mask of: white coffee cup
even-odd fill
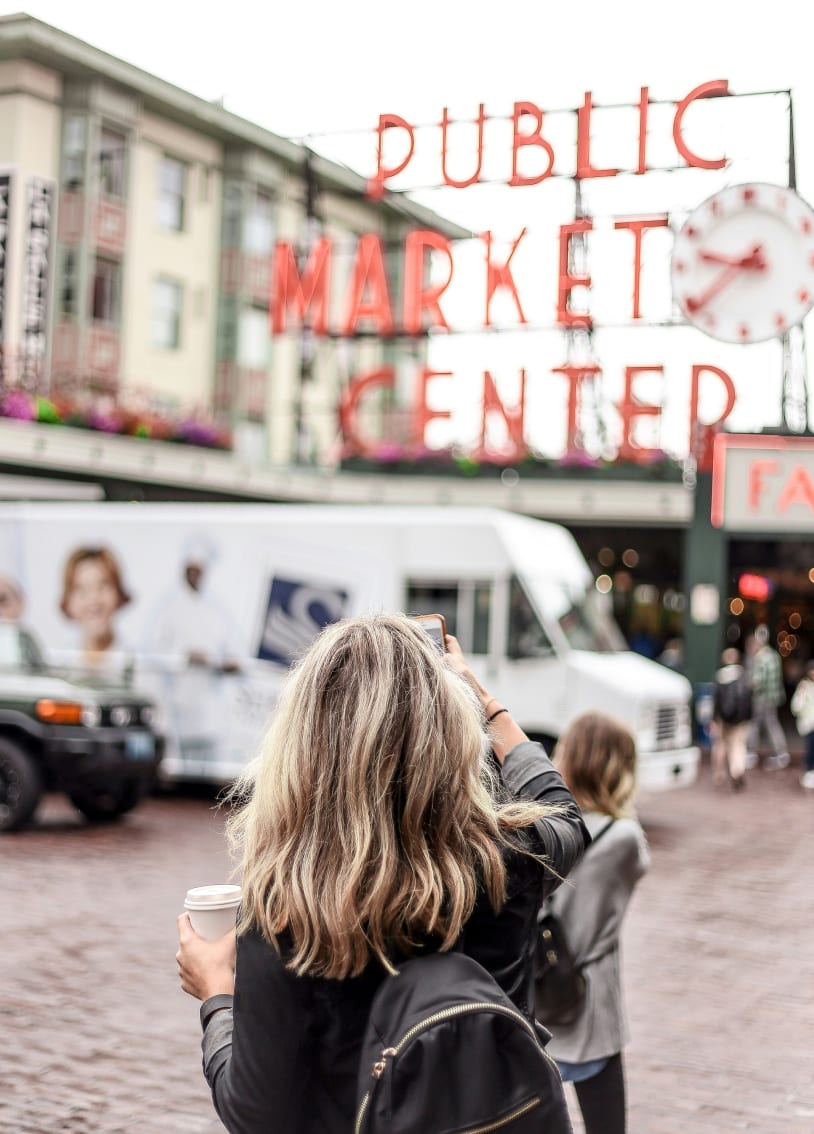
[[[209,940],[216,940],[235,928],[236,915],[241,899],[241,889],[238,885],[220,884],[193,888],[188,890],[183,908],[188,912],[191,924],[196,933]]]

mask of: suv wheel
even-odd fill
[[[0,831],[12,831],[24,826],[34,813],[42,796],[42,783],[38,769],[28,753],[19,745],[0,736]]]
[[[147,785],[140,782],[128,782],[107,788],[77,790],[70,794],[71,803],[91,822],[110,822],[133,809],[145,793]]]

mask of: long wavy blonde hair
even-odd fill
[[[392,970],[391,954],[408,955],[430,934],[450,949],[471,914],[481,885],[496,910],[506,897],[505,848],[522,846],[522,829],[556,810],[534,802],[500,800],[490,767],[482,709],[468,683],[453,671],[422,628],[404,615],[379,615],[340,622],[325,629],[293,670],[255,765],[233,790],[232,798],[246,801],[229,817],[228,830],[242,863],[243,902],[238,932],[255,927],[277,948],[279,934],[286,934],[286,965],[296,973],[338,978],[358,975],[373,957]]]

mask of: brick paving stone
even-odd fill
[[[60,797],[49,798],[36,828],[1,839],[0,965],[4,999],[0,1030],[0,1134],[214,1134],[221,1129],[201,1075],[197,1003],[180,991],[175,970],[176,918],[188,886],[227,879],[230,868],[223,839],[223,816],[206,797],[164,796],[147,800],[118,826],[89,828]],[[814,1128],[814,1007],[814,894],[810,869],[814,798],[798,788],[799,767],[772,774],[755,769],[743,794],[713,790],[705,766],[698,783],[689,789],[643,797],[638,807],[652,846],[653,868],[637,889],[625,927],[623,958],[632,1040],[626,1052],[631,1134],[809,1134]]]

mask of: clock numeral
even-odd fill
[[[805,235],[809,235],[812,230],[812,225],[810,219],[806,217],[801,219],[800,226],[801,230]]]
[[[750,327],[746,324],[741,324],[738,328],[738,333],[741,339],[748,339],[750,335]]]
[[[796,295],[801,303],[807,303],[810,298],[810,293],[805,288],[801,288]]]
[[[744,202],[749,203],[754,201],[757,195],[754,187],[750,186],[745,186],[742,191],[742,197]]]
[[[783,314],[779,313],[774,316],[774,322],[778,329],[783,329],[786,325],[786,320]]]

